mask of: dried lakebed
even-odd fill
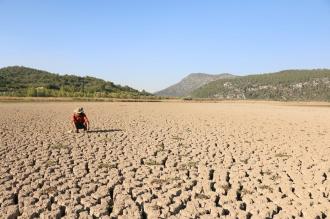
[[[261,103],[0,103],[0,218],[175,218],[330,218],[330,122],[330,108],[322,107],[308,107]],[[91,133],[69,133],[71,111],[78,106],[83,106],[91,122]]]

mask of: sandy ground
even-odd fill
[[[0,103],[0,218],[31,218],[35,217],[48,218],[213,218],[325,218],[330,216],[330,107],[310,107],[261,103]],[[91,133],[69,133],[71,111],[78,106],[83,106],[91,122]]]

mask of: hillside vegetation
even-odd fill
[[[179,83],[173,85],[165,89],[155,93],[155,95],[160,96],[179,97],[183,97],[188,95],[195,90],[200,87],[212,81],[225,78],[232,78],[236,76],[228,74],[223,74],[213,75],[201,73],[193,73],[191,74],[190,74],[179,82]]]
[[[252,75],[227,79],[222,79],[211,82],[199,88],[192,92],[192,97],[199,98],[233,99],[253,99],[276,100],[305,100],[326,101],[330,101],[330,70],[326,69],[316,69],[314,70],[290,70],[267,74]]]
[[[60,97],[104,97],[127,98],[138,98],[152,95],[144,91],[140,92],[127,86],[116,85],[111,82],[89,76],[83,77],[72,75],[63,75],[55,74],[40,70],[25,67],[13,66],[13,67],[0,68],[0,95],[5,96],[37,96]]]

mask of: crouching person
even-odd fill
[[[72,117],[72,121],[73,129],[75,129],[76,133],[79,133],[79,129],[84,129],[84,131],[90,130],[89,129],[89,121],[82,107],[75,109],[74,113]]]

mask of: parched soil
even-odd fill
[[[241,103],[0,103],[0,218],[143,218],[326,218],[330,216],[330,107],[309,107],[261,103]],[[91,122],[91,133],[69,133],[71,111],[78,106],[83,106]]]

